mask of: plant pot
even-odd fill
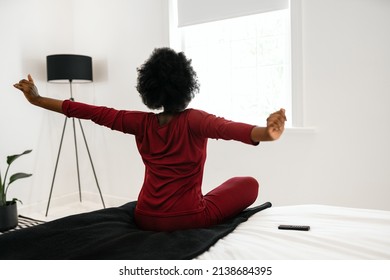
[[[5,206],[0,206],[0,231],[6,231],[15,228],[18,224],[18,222],[17,203],[13,201],[9,201],[11,202],[7,202]]]

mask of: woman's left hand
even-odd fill
[[[36,87],[32,78],[30,74],[29,74],[26,81],[26,79],[24,79],[20,80],[19,83],[14,84],[14,87],[18,89],[23,92],[26,98],[30,103],[35,105],[37,104],[40,97],[37,87]]]

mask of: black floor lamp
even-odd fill
[[[72,89],[72,82],[93,82],[92,71],[92,58],[88,56],[68,54],[59,54],[57,55],[49,55],[46,60],[47,64],[47,78],[48,82],[58,82],[65,81],[70,83],[70,100],[74,101]],[[56,175],[59,160],[68,118],[66,116],[64,123],[55,166],[48,202],[46,212],[46,217],[48,214],[49,208]],[[96,174],[92,159],[82,125],[80,120],[78,118],[78,121],[82,134],[91,165],[92,169],[103,206],[105,209],[105,205]],[[75,124],[75,119],[72,117],[74,142],[75,148],[76,162],[79,193],[80,202],[82,201],[81,190],[79,166],[78,154]]]

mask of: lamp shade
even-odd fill
[[[64,80],[74,82],[93,82],[92,67],[92,58],[88,56],[81,55],[67,54],[48,55],[46,59],[47,69],[47,80],[50,82],[60,82]]]

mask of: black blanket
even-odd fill
[[[267,202],[262,205],[245,210],[236,217],[222,224],[208,228],[185,230],[170,232],[159,232],[145,231],[138,229],[133,220],[133,211],[137,202],[131,202],[119,207],[109,208],[91,212],[70,216],[35,226],[0,235],[0,259],[12,259],[16,260],[27,259],[49,260],[86,259],[95,260],[99,259],[114,260],[126,259],[130,260],[173,259],[192,259],[206,251],[220,239],[230,233],[241,223],[248,220],[250,216],[264,209],[271,207],[271,203]]]

